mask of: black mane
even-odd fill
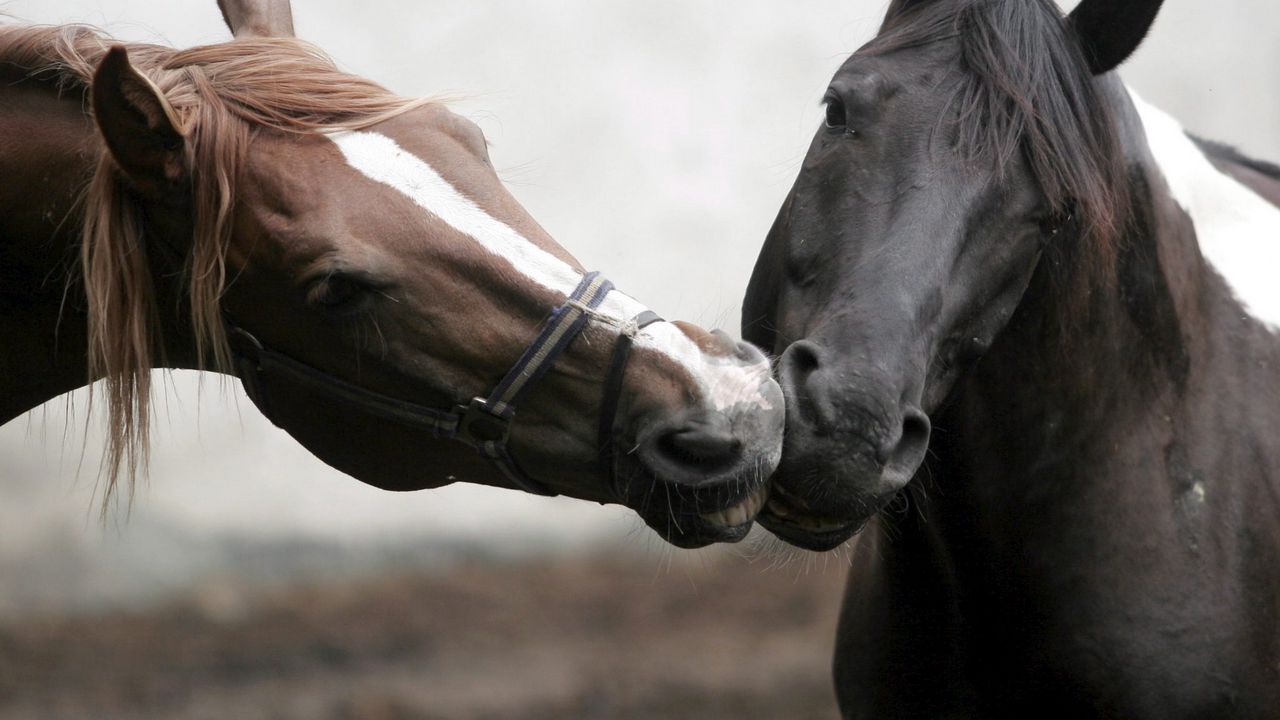
[[[1050,0],[941,0],[918,4],[895,0],[878,37],[858,52],[866,54],[883,54],[949,39],[957,41],[962,75],[944,120],[953,122],[959,149],[972,157],[990,160],[1000,173],[1016,153],[1023,152],[1053,211],[1073,215],[1085,233],[1095,239],[1106,258],[1125,223],[1124,210],[1128,205],[1127,180],[1112,110],[1090,70],[1082,50],[1058,7]]]

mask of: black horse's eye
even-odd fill
[[[1051,238],[1057,236],[1074,218],[1074,207],[1069,204],[1066,208],[1050,213],[1039,220],[1039,224],[1041,232],[1044,236]]]
[[[331,274],[313,284],[307,294],[307,302],[314,306],[330,309],[336,309],[351,305],[356,300],[364,295],[368,286],[358,280],[342,274]]]
[[[838,97],[829,94],[824,98],[825,108],[825,126],[830,129],[845,129],[847,125],[846,111],[843,103]]]

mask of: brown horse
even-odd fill
[[[238,374],[262,411],[325,462],[371,485],[401,491],[464,481],[627,504],[672,543],[688,546],[743,538],[764,498],[764,482],[780,458],[783,403],[765,357],[752,347],[686,324],[664,322],[576,262],[508,194],[493,170],[480,129],[436,102],[399,97],[364,79],[339,72],[318,50],[293,38],[288,4],[222,3],[235,41],[184,50],[114,42],[85,27],[0,26],[0,385],[0,423],[51,398],[100,378],[110,411],[109,487],[145,462],[151,369],[193,368]]]

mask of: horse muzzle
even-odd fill
[[[807,339],[788,346],[779,363],[779,376],[787,404],[787,426],[781,463],[773,478],[771,499],[759,516],[763,525],[783,540],[807,549],[828,550],[846,541],[912,480],[927,452],[931,430],[929,418],[890,380],[871,372],[834,365],[823,347]]]
[[[615,471],[618,497],[666,540],[680,547],[698,547],[714,542],[737,542],[745,537],[768,498],[768,479],[780,462],[785,410],[781,388],[770,376],[766,357],[745,343],[738,350],[734,377],[740,377],[743,367],[760,369],[753,382],[744,384],[736,402],[723,393],[715,402],[706,398],[679,409],[649,413],[649,419],[639,419],[632,434],[624,431],[616,441],[627,445],[617,452]]]

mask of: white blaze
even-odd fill
[[[538,285],[566,296],[572,293],[583,277],[577,270],[524,237],[508,225],[493,217],[459,191],[426,162],[399,146],[393,139],[376,132],[359,131],[329,134],[351,167],[371,179],[394,188],[423,209],[473,240],[488,253],[507,260],[512,268]],[[703,395],[718,410],[724,410],[738,403],[753,403],[771,409],[771,404],[761,391],[761,385],[771,376],[767,361],[746,366],[737,361],[707,357],[683,332],[670,323],[658,323],[643,329],[636,339],[636,346],[661,353],[683,366],[699,385]],[[616,289],[606,297],[597,312],[620,324],[647,310],[645,306]]]
[[[1280,210],[1233,178],[1219,171],[1171,116],[1146,102],[1130,89],[1130,94],[1142,120],[1150,149],[1177,202],[1191,217],[1203,256],[1226,281],[1243,309],[1274,332],[1280,330]]]

